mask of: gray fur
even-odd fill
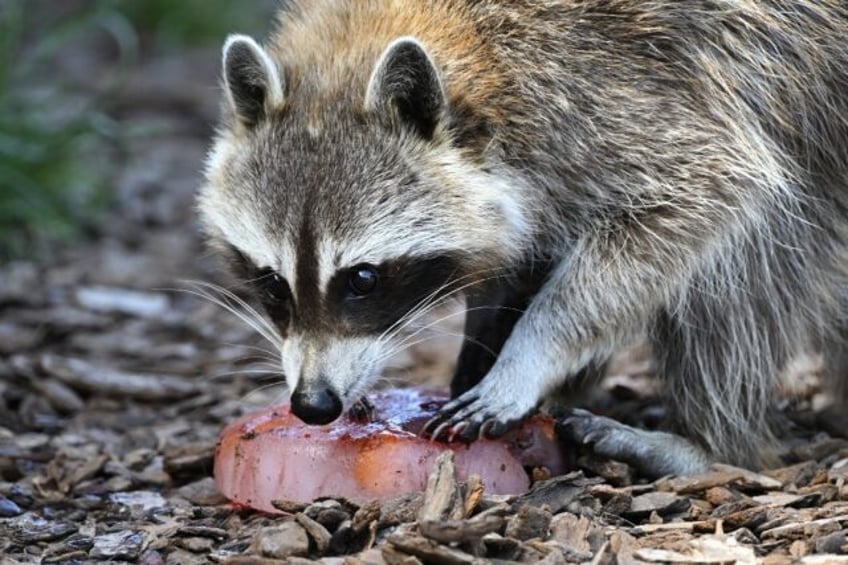
[[[441,424],[471,426],[519,420],[553,390],[589,364],[602,365],[615,349],[644,333],[652,338],[678,430],[715,459],[757,467],[769,462],[773,437],[767,414],[782,366],[808,343],[824,344],[844,384],[848,304],[848,8],[844,3],[803,0],[632,1],[312,0],[288,4],[268,52],[284,76],[286,105],[246,133],[225,122],[211,161],[200,206],[213,237],[243,242],[242,251],[261,262],[286,245],[296,248],[305,220],[340,258],[365,241],[408,256],[440,250],[465,253],[464,274],[493,271],[522,274],[530,264],[549,264],[548,278],[534,293],[486,376],[447,408]],[[431,138],[387,128],[364,99],[376,63],[394,39],[415,36],[438,70],[448,104]],[[241,221],[223,221],[221,209]]]

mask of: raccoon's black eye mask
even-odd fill
[[[377,265],[361,264],[337,272],[331,279],[328,286],[326,300],[327,309],[333,318],[342,322],[349,331],[356,334],[380,333],[393,325],[396,321],[429,297],[434,300],[453,289],[451,282],[456,280],[458,265],[456,257],[446,254],[428,257],[402,258]]]
[[[285,278],[269,267],[259,268],[245,255],[234,246],[228,244],[228,252],[230,267],[234,275],[244,282],[248,288],[265,309],[270,317],[281,327],[285,327],[291,318],[291,311],[293,298],[291,290]]]
[[[291,313],[292,294],[289,286],[286,280],[270,268],[260,269],[260,275],[254,281],[254,285],[258,292],[260,300],[271,318],[278,323],[288,321]]]
[[[403,257],[377,265],[362,263],[341,269],[331,277],[324,296],[304,296],[297,308],[309,313],[305,317],[295,314],[295,297],[287,280],[277,272],[269,267],[260,268],[234,246],[228,245],[227,250],[231,270],[245,285],[284,334],[291,323],[298,325],[301,331],[323,327],[354,335],[365,335],[382,332],[391,327],[396,321],[426,300],[437,300],[443,295],[457,289],[460,284],[459,267],[463,262],[453,253],[436,254],[425,257]]]

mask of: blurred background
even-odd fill
[[[236,31],[264,37],[271,28],[274,1],[179,0],[1,0],[0,5],[0,262],[18,258],[45,258],[63,248],[102,232],[116,206],[138,204],[137,178],[129,179],[121,172],[135,162],[147,162],[146,185],[158,184],[155,173],[175,173],[138,152],[151,140],[194,133],[201,141],[210,135],[217,112],[218,51],[227,34]],[[165,151],[169,158],[181,160],[186,176],[198,172],[202,163],[189,151],[177,156]]]

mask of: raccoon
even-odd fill
[[[564,387],[593,383],[615,350],[643,335],[650,339],[667,392],[671,429],[644,431],[579,410],[570,412],[563,429],[602,454],[632,463],[651,475],[700,471],[716,460],[757,468],[772,461],[776,437],[769,414],[782,366],[803,347],[824,349],[835,383],[846,383],[848,302],[848,4],[832,0],[293,0],[282,5],[277,28],[265,46],[242,34],[229,37],[223,49],[223,117],[208,159],[198,206],[211,243],[228,254],[265,309],[292,395],[292,410],[307,423],[328,424],[365,395],[406,329],[436,304],[461,293],[467,300],[466,336],[452,384],[453,399],[426,428],[433,437],[500,435]]]

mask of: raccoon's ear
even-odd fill
[[[393,118],[398,118],[402,126],[411,126],[418,134],[430,139],[446,105],[446,98],[436,67],[424,48],[415,38],[403,37],[392,42],[383,53],[377,63],[370,79],[365,98],[366,109]]]
[[[249,127],[254,125],[262,119],[269,110],[283,103],[283,83],[276,66],[264,49],[253,38],[243,35],[230,35],[223,48],[223,71],[226,93],[231,108],[240,121]]]

